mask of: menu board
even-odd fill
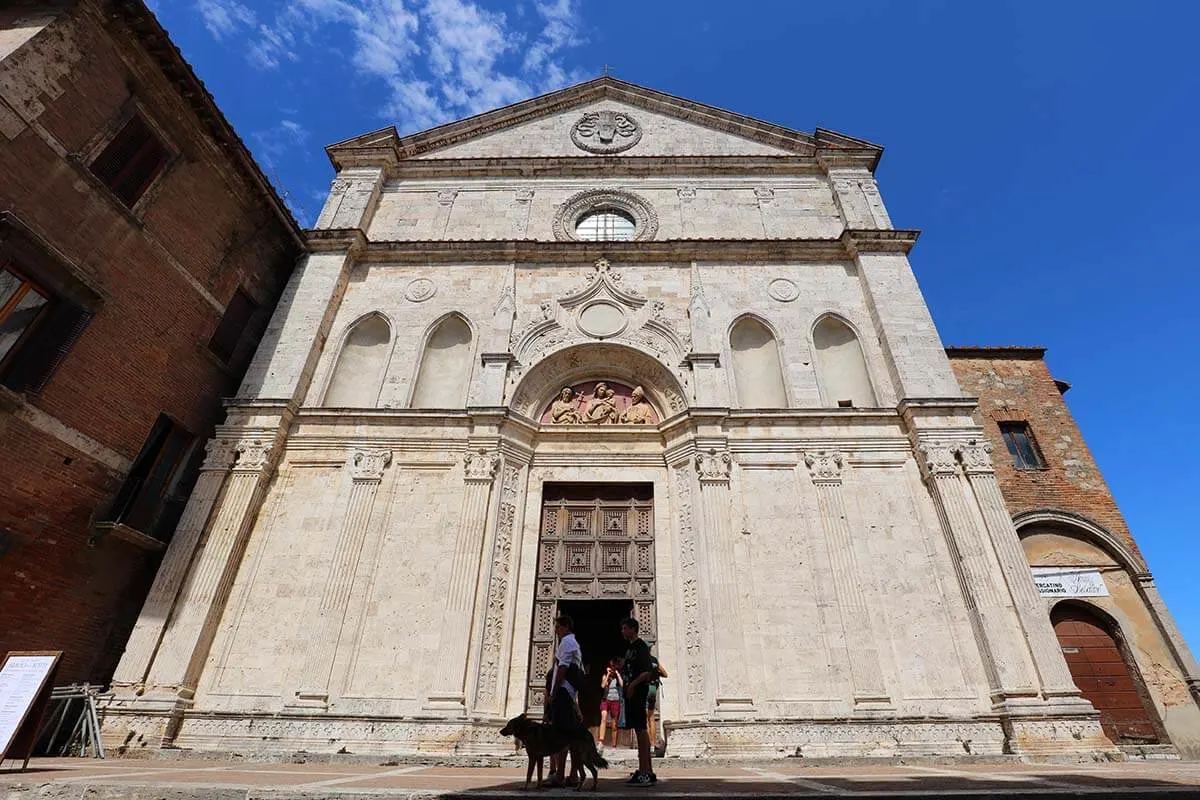
[[[28,758],[29,752],[15,752],[21,750],[31,750],[33,734],[29,729],[39,724],[45,703],[49,696],[49,681],[61,654],[60,652],[39,652],[35,653],[11,652],[7,656],[0,670],[0,758]],[[18,745],[28,739],[28,746],[23,748]]]

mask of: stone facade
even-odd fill
[[[1172,745],[1182,756],[1200,757],[1200,669],[1175,624],[1066,403],[1067,384],[1055,380],[1047,368],[1042,348],[949,348],[951,363],[963,389],[980,400],[975,416],[993,444],[997,475],[1031,567],[1097,571],[1108,594],[1082,597],[1046,597],[1048,613],[1059,607],[1081,607],[1108,624],[1141,691],[1155,735],[1147,737],[1160,746]],[[1019,468],[1007,451],[1000,424],[1027,424],[1044,463],[1035,468]],[[1135,753],[1146,748],[1130,746]]]
[[[298,749],[376,753],[509,752],[496,731],[505,718],[539,703],[547,614],[556,604],[609,598],[628,603],[671,675],[663,708],[670,754],[868,756],[999,754],[1089,758],[1114,749],[1071,678],[1002,496],[973,400],[962,393],[906,258],[917,232],[893,229],[872,176],[881,148],[831,132],[800,133],[604,78],[407,138],[382,130],[329,147],[338,174],[315,231],[224,423],[117,672],[104,730],[113,745],[287,752]],[[627,240],[586,241],[576,224],[593,211],[614,214],[628,225]],[[554,492],[597,491],[594,501],[553,506]],[[631,491],[623,510],[597,488]],[[623,417],[636,401],[650,411]]]
[[[234,392],[303,245],[300,232],[204,89],[141,2],[82,2],[53,4],[7,3],[0,13],[0,258],[0,316],[0,644],[0,650],[63,650],[57,681],[108,683],[195,474],[195,460],[221,414],[221,399]],[[139,188],[98,167],[108,147],[134,118],[145,120],[167,155],[137,200],[124,193]],[[209,347],[231,307],[240,305],[244,328],[219,337],[219,353]],[[15,286],[25,299],[47,298],[34,316],[11,305]],[[150,476],[151,456],[158,460],[158,477]],[[112,151],[128,159],[133,148]]]

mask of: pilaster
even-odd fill
[[[486,528],[492,486],[500,463],[499,452],[482,449],[464,455],[464,492],[460,523],[457,533],[447,593],[437,662],[440,666],[433,691],[429,694],[429,708],[446,709],[465,713],[468,653],[475,612],[476,589],[482,562],[482,549]]]
[[[140,691],[190,566],[201,536],[206,527],[237,456],[237,441],[215,437],[206,444],[206,457],[200,469],[200,473],[141,612],[113,678],[112,689],[116,694],[130,694]]]
[[[733,502],[730,481],[733,459],[728,449],[711,448],[696,455],[694,462],[699,481],[703,524],[701,542],[705,554],[712,615],[710,621],[715,647],[716,675],[715,711],[720,714],[742,714],[752,712],[754,708],[745,667],[746,652],[737,587],[731,515]]]
[[[308,624],[309,642],[305,651],[299,683],[289,706],[325,708],[328,704],[331,673],[347,615],[347,609],[364,542],[368,535],[377,493],[385,471],[393,458],[390,450],[364,450],[353,451],[348,463],[351,479],[350,496],[323,588],[316,615]]]
[[[331,186],[330,192],[314,227],[318,229],[351,229],[368,230],[378,205],[384,179],[383,170],[377,167],[352,167],[340,171]]]
[[[860,587],[862,583],[854,553],[854,544],[846,513],[842,476],[845,461],[838,451],[818,451],[803,454],[817,494],[819,511],[830,557],[839,611],[850,663],[853,695],[856,706],[877,709],[890,703],[882,673],[870,615]]]

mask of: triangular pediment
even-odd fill
[[[813,157],[828,153],[856,154],[874,160],[883,149],[875,144],[821,129],[809,134],[642,87],[606,76],[401,138],[393,128],[385,128],[332,145],[327,150],[336,167],[403,160],[602,157],[783,156]]]

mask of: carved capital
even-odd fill
[[[516,188],[514,196],[514,201],[520,203],[528,203],[533,199],[535,190],[531,188]]]
[[[205,459],[200,469],[204,472],[224,472],[229,470],[235,462],[237,454],[237,442],[225,439],[210,439],[205,446]]]
[[[697,454],[695,461],[695,466],[701,482],[729,482],[731,473],[732,459],[730,452],[726,450],[719,451],[711,449],[706,453]]]
[[[239,441],[236,446],[237,458],[233,468],[235,472],[257,472],[266,469],[272,460],[273,452],[273,444],[254,439]]]
[[[843,455],[837,451],[817,451],[804,453],[804,460],[810,471],[811,476],[814,483],[840,483],[843,469]]]
[[[439,205],[446,206],[452,205],[457,197],[458,191],[457,189],[453,189],[449,190],[441,190],[437,192],[437,201]]]
[[[993,450],[992,444],[985,440],[973,439],[959,447],[958,451],[964,467],[968,474],[990,474],[994,472],[990,455]]]
[[[466,481],[490,483],[495,477],[500,461],[499,453],[493,451],[480,450],[476,452],[467,452],[464,456],[464,476]]]
[[[766,204],[772,202],[774,198],[774,190],[770,187],[756,187],[754,191],[757,201],[761,204]]]
[[[349,464],[352,478],[355,482],[376,482],[381,481],[385,468],[392,462],[392,452],[388,450],[355,450],[352,454]]]
[[[918,448],[920,455],[919,462],[924,473],[930,477],[940,477],[954,475],[958,473],[957,447],[954,443],[921,443]]]

